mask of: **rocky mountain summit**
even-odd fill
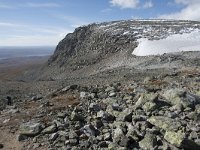
[[[101,23],[97,23],[84,26],[77,28],[74,32],[67,35],[58,45],[52,57],[50,58],[46,67],[42,68],[42,72],[38,73],[43,77],[47,77],[51,74],[51,78],[56,79],[64,79],[66,76],[66,74],[73,74],[73,76],[88,75],[99,73],[110,69],[122,67],[137,68],[156,68],[154,67],[164,68],[168,66],[171,68],[171,66],[177,67],[181,65],[184,66],[183,62],[179,62],[184,59],[187,64],[192,64],[189,60],[187,63],[187,59],[196,59],[198,54],[190,55],[184,55],[187,57],[183,57],[184,54],[171,54],[167,56],[159,56],[137,57],[132,54],[134,50],[138,45],[138,39],[145,38],[149,40],[157,40],[164,39],[172,35],[179,34],[190,33],[194,31],[200,31],[200,23],[196,21],[184,21],[162,20],[128,20],[126,21],[117,21]],[[169,60],[170,57],[174,58]]]

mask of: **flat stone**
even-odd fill
[[[154,125],[166,131],[177,131],[180,126],[181,128],[181,123],[179,122],[174,120],[174,119],[166,117],[160,116],[153,116],[148,119],[146,120],[149,122],[153,125]]]
[[[26,123],[25,123],[21,125],[19,131],[20,129],[20,134],[22,135],[31,136],[35,136],[39,134],[42,130],[43,128],[41,124],[42,123],[28,122]]]
[[[54,124],[46,128],[41,132],[44,134],[49,134],[53,133],[57,131],[57,126]]]

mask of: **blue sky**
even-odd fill
[[[99,22],[115,20],[134,19],[141,19],[160,18],[173,19],[200,20],[200,0],[0,0],[0,46],[27,46],[50,45],[56,45],[67,33],[72,32],[75,28],[79,26],[84,25],[95,22]]]

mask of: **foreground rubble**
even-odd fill
[[[147,149],[164,150],[177,149],[200,150],[200,101],[199,84],[200,74],[196,73],[195,74],[179,72],[178,73],[169,75],[162,77],[160,76],[151,78],[147,77],[144,81],[134,81],[130,84],[125,84],[115,83],[107,85],[98,85],[88,86],[74,85],[62,88],[46,95],[43,99],[29,100],[39,104],[35,113],[30,119],[23,120],[16,129],[18,136],[15,138],[23,144],[23,149],[44,149],[55,150],[59,149],[64,150],[92,149],[127,150]],[[57,107],[57,103],[62,104]],[[19,110],[19,113],[23,110]]]

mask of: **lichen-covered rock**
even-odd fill
[[[135,108],[137,108],[141,107],[147,102],[153,102],[158,98],[158,94],[152,93],[148,93],[150,94],[142,94],[135,104]]]
[[[163,96],[166,100],[168,102],[173,105],[175,105],[181,103],[182,99],[181,101],[181,97],[182,97],[186,94],[184,90],[180,89],[176,89],[178,88],[174,89],[171,89],[164,91]]]
[[[185,134],[181,131],[176,132],[172,131],[166,131],[165,135],[164,136],[164,137],[167,141],[173,145],[178,146],[176,147],[181,147],[185,138]]]
[[[157,144],[156,136],[152,134],[148,133],[147,133],[144,138],[144,139],[139,142],[139,146],[143,149],[153,149]]]
[[[156,103],[152,102],[147,102],[142,106],[143,110],[146,110],[144,111],[149,112],[154,111],[157,107]]]
[[[113,136],[113,142],[114,142],[118,143],[124,135],[123,129],[119,127],[115,129],[113,133],[114,133]]]
[[[74,121],[84,121],[84,117],[80,114],[78,114],[78,113],[73,111],[71,114],[71,120]]]
[[[42,131],[43,127],[41,123],[35,122],[26,122],[28,123],[21,124],[20,129],[19,128],[20,132],[21,135],[30,136],[36,136],[37,135]]]
[[[97,118],[101,118],[103,120],[110,121],[114,121],[115,120],[115,116],[114,116],[107,112],[103,111],[99,111],[98,113],[97,111]]]
[[[57,131],[57,127],[56,124],[54,124],[46,128],[41,132],[44,134],[49,134],[53,133]]]
[[[175,121],[174,119],[166,117],[160,116],[153,116],[148,119],[146,120],[149,122],[155,126],[156,126],[166,131],[176,131],[181,127],[181,123],[179,121]]]
[[[125,110],[118,114],[120,115],[117,117],[118,122],[119,121],[126,121],[131,122],[132,120],[133,110],[132,110],[128,108],[125,109]]]

